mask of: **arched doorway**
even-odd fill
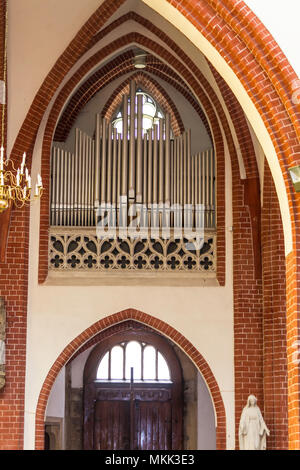
[[[161,450],[182,449],[182,405],[183,399],[182,374],[179,361],[171,346],[161,337],[154,333],[134,329],[123,333],[115,333],[93,349],[86,363],[84,374],[84,431],[83,446],[85,450]]]

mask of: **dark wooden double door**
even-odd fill
[[[92,350],[86,363],[84,371],[84,412],[83,435],[83,449],[88,450],[182,450],[183,410],[183,387],[181,366],[172,346],[162,337],[138,325],[131,325],[128,331],[112,333]],[[162,354],[168,365],[170,373],[170,381],[133,381],[129,382],[124,380],[120,382],[97,380],[97,372],[100,360],[114,345],[131,340],[152,345]]]
[[[157,385],[152,387],[135,385],[131,390],[127,387],[115,385],[111,387],[106,387],[101,384],[101,386],[94,385],[94,393],[90,390],[94,396],[93,405],[86,414],[84,445],[85,449],[104,450],[168,450],[181,448],[181,409],[178,408],[179,404],[172,394],[172,384],[161,386]]]

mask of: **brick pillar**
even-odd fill
[[[300,371],[300,331],[299,308],[299,279],[299,274],[297,271],[297,264],[299,267],[299,260],[294,252],[291,252],[286,259],[287,293],[287,349],[288,371],[288,412],[289,434],[289,450],[300,450],[300,387],[299,383]]]
[[[262,306],[262,279],[256,279],[253,251],[251,223],[249,209],[244,203],[244,192],[245,188],[240,179],[237,162],[233,167],[233,274],[234,296],[234,353],[235,375],[235,406],[236,428],[236,449],[239,449],[238,434],[239,423],[242,411],[250,394],[254,394],[257,398],[259,407],[263,410],[264,401],[263,396],[263,329]]]
[[[13,210],[12,215],[5,263],[0,265],[0,296],[4,299],[6,310],[6,362],[5,366],[6,378],[6,385],[0,392],[0,450],[23,450],[24,410],[25,381],[26,341],[27,313],[28,269],[28,241],[29,219],[29,210],[24,208],[20,210]]]
[[[286,344],[286,273],[283,229],[279,204],[272,176],[267,161],[265,161],[262,218],[262,249],[263,283],[264,331],[264,417],[267,425],[270,430],[270,436],[267,440],[267,448],[273,450],[288,449],[288,419],[287,396],[287,367]]]

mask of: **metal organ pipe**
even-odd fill
[[[127,190],[128,182],[127,184],[128,164],[128,95],[125,94],[123,97],[123,134],[122,139],[123,137],[122,146],[122,167],[121,174],[122,178],[121,191],[121,195],[127,197]]]
[[[57,225],[55,220],[56,210],[56,184],[55,186],[56,180],[56,148],[54,147],[52,148],[51,165],[51,201],[50,224],[53,225]]]
[[[107,153],[106,149],[107,137],[107,130],[106,132],[107,123],[105,119],[103,119],[102,126],[102,135],[101,156],[101,197],[100,202],[101,200],[101,205],[105,204],[106,200],[106,181],[107,159]]]
[[[143,97],[140,93],[137,96],[137,135],[136,139],[137,143],[137,147],[136,151],[137,155],[137,159],[136,186],[136,202],[141,204],[142,200],[143,188],[142,189],[143,183],[143,172],[142,149],[142,115]]]
[[[166,206],[169,206],[171,201],[171,156],[170,133],[171,132],[170,125],[170,115],[168,114],[166,115],[165,126],[165,202]]]
[[[85,183],[84,202],[85,207],[84,210],[84,225],[87,226],[88,224],[88,174],[89,154],[89,140],[88,136],[85,135],[85,153],[84,158],[85,162]]]
[[[117,137],[117,130],[115,127],[113,130],[113,155],[112,160],[113,158],[112,165],[112,203],[114,207],[115,207],[117,200],[116,195],[117,197],[117,178],[118,162],[117,157],[118,159],[117,146],[118,142]]]
[[[175,138],[171,137],[170,117],[168,114],[143,135],[143,94],[136,94],[136,85],[132,83],[130,89],[130,115],[128,111],[128,93],[123,96],[123,126],[122,135],[109,123],[98,114],[95,121],[95,139],[78,129],[75,130],[75,154],[53,145],[51,167],[52,178],[51,183],[51,225],[94,226],[97,222],[95,211],[100,203],[103,213],[109,209],[109,226],[126,227],[128,212],[127,202],[140,204],[141,214],[141,228],[151,224],[156,228],[162,228],[162,224],[173,227],[181,227],[183,222],[191,226],[203,225],[208,228],[214,228],[215,180],[214,153],[212,149],[191,156],[191,134],[190,130]],[[137,96],[137,109],[135,109],[135,96]],[[130,117],[130,129],[128,129],[128,117]],[[173,205],[171,213],[168,209]]]
[[[94,226],[95,224],[95,213],[94,209],[95,193],[95,187],[93,183],[93,177],[95,174],[95,141],[93,140],[91,140],[92,150],[92,155],[91,174],[91,198],[90,203],[91,207],[90,212],[91,210],[91,225]]]
[[[101,134],[101,118],[100,114],[96,114],[95,133],[95,174],[94,192],[95,207],[96,209],[99,205],[100,193],[100,156]]]
[[[135,195],[135,182],[136,164],[135,159],[136,161],[135,140],[135,114],[136,108],[135,104],[136,96],[136,85],[133,79],[130,84],[130,133],[129,156],[129,188],[128,192],[129,196],[129,199],[134,199]],[[127,107],[128,100],[123,104]]]

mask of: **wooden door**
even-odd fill
[[[161,338],[152,333],[136,331],[130,331],[125,334],[113,335],[96,347],[91,353],[85,367],[84,376],[84,403],[83,446],[85,450],[93,449],[98,450],[182,450],[183,405],[182,386],[182,375],[179,362],[171,347]],[[145,380],[129,381],[125,379],[121,381],[97,379],[97,370],[100,360],[114,344],[131,340],[132,339],[155,345],[165,358],[170,368],[170,380]]]
[[[104,400],[100,400],[95,403],[94,432],[93,430],[93,443],[94,450],[130,450],[130,404],[128,401]]]
[[[93,450],[168,450],[172,449],[172,410],[171,389],[154,387],[153,389],[148,387],[129,390],[122,388],[118,389],[116,385],[111,388],[99,388],[96,401],[94,402],[93,419],[91,423],[93,427],[92,436]]]
[[[135,427],[134,431],[135,437],[135,444],[134,449],[139,450],[172,450],[172,425],[171,402],[149,401],[144,402],[137,400],[134,407],[135,413]]]

